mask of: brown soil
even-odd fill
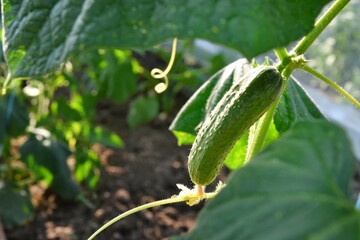
[[[44,192],[40,186],[33,186],[32,191],[34,200],[38,205],[36,216],[32,221],[19,228],[5,230],[8,240],[28,240],[59,239],[64,240],[85,239],[106,222],[124,211],[142,204],[169,197],[180,192],[175,185],[179,183],[192,187],[187,172],[186,161],[190,146],[179,147],[175,138],[168,129],[171,122],[170,117],[163,120],[154,120],[151,124],[130,130],[126,124],[126,107],[116,105],[110,102],[101,102],[97,110],[97,124],[104,126],[120,135],[125,143],[125,147],[121,149],[113,149],[100,146],[93,147],[99,153],[103,167],[99,184],[95,192],[85,191],[86,199],[94,205],[92,209],[81,201],[66,201],[57,197],[48,191]],[[191,207],[183,203],[179,203],[162,207],[158,207],[132,215],[111,226],[95,239],[125,239],[129,240],[148,239],[166,239],[172,236],[186,233],[194,227],[195,219],[204,203]]]

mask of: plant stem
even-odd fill
[[[289,55],[287,49],[284,47],[280,47],[282,48],[277,48],[276,47],[275,52],[279,60],[282,61],[288,57],[289,57]]]
[[[135,208],[133,208],[123,213],[112,219],[101,227],[88,238],[88,240],[90,240],[94,239],[97,235],[110,226],[116,222],[132,214],[136,213],[140,211],[154,207],[170,204],[181,202],[187,202],[193,199],[194,197],[195,196],[188,195],[186,196],[177,196],[170,198],[144,204]],[[200,199],[210,199],[215,197],[217,193],[218,192],[210,192],[212,193],[207,193]]]
[[[290,55],[285,47],[281,47],[283,48],[279,48],[275,49],[275,52],[278,58],[281,62],[279,63],[277,67],[279,71],[279,72],[283,73],[282,72],[290,63],[291,65],[291,55]]]
[[[337,0],[326,12],[316,23],[313,30],[299,42],[293,51],[298,55],[304,54],[306,51],[312,44],[322,32],[339,13],[350,1],[351,0]]]
[[[248,146],[244,163],[246,164],[247,163],[251,160],[254,155],[260,151],[265,141],[266,136],[272,120],[275,110],[276,110],[278,101],[276,101],[265,114],[260,119],[255,125],[251,127],[249,137],[249,142]],[[254,128],[256,129],[251,129]]]
[[[340,86],[322,74],[314,69],[307,65],[303,65],[302,68],[303,69],[311,74],[315,76],[326,83],[342,95],[349,101],[354,104],[354,105],[360,109],[360,103],[349,93]]]
[[[143,210],[154,207],[168,204],[186,201],[187,199],[177,197],[175,198],[165,199],[153,202],[148,203],[129,210],[123,213],[112,219],[101,227],[88,238],[88,240],[92,240],[93,239],[100,233],[108,227],[118,221],[130,215]]]
[[[276,48],[275,52],[281,62],[278,67],[278,69],[282,74],[284,81],[283,87],[282,88],[281,93],[277,99],[274,103],[269,109],[260,119],[256,124],[257,125],[252,126],[250,131],[249,138],[248,148],[246,154],[245,160],[245,164],[251,160],[253,156],[259,152],[262,148],[266,138],[267,133],[269,128],[278,104],[280,97],[285,89],[286,84],[289,77],[293,69],[289,64],[282,64],[286,62],[291,63],[291,57],[287,52],[286,48]],[[280,67],[283,70],[279,70]]]
[[[300,41],[297,45],[293,50],[293,54],[287,52],[286,48],[279,48],[275,49],[275,53],[281,62],[277,67],[279,71],[282,75],[284,79],[283,90],[282,88],[281,94],[285,89],[287,81],[291,74],[294,69],[299,66],[292,61],[291,56],[298,56],[305,53],[306,51],[312,44],[321,33],[348,3],[351,0],[337,0],[316,23],[312,31]],[[280,97],[273,105],[258,122],[256,126],[254,126],[255,130],[250,132],[249,141],[245,162],[245,163],[251,160],[251,159],[256,153],[260,151],[263,145],[274,114]],[[359,106],[357,101],[349,94],[343,89],[328,79],[327,80],[321,79],[328,83],[331,86],[337,90],[343,95],[357,106]]]

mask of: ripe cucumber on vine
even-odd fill
[[[217,104],[210,114],[205,120],[198,133],[189,155],[188,164],[189,172],[191,179],[196,185],[205,186],[211,183],[217,176],[228,154],[233,147],[236,141],[265,113],[278,97],[281,91],[283,81],[281,75],[275,67],[259,66],[254,68],[239,79],[235,79],[234,83]]]
[[[289,53],[285,47],[274,49],[278,59],[278,63],[272,66],[257,66],[235,80],[232,85],[225,93],[206,117],[199,130],[188,158],[189,175],[195,186],[192,190],[178,183],[180,193],[167,199],[161,200],[146,204],[130,210],[109,221],[87,239],[92,239],[109,226],[123,218],[129,215],[148,208],[172,203],[185,202],[189,205],[194,205],[204,199],[213,198],[225,185],[220,182],[214,192],[205,193],[205,186],[214,181],[223,165],[225,159],[237,140],[247,131],[251,128],[244,164],[247,164],[263,147],[267,133],[278,103],[290,76],[295,69],[303,69],[323,81],[336,90],[348,100],[360,109],[360,103],[336,83],[307,65],[307,61],[303,55],[320,34],[347,4],[350,0],[337,0],[323,15],[316,23],[312,31],[297,44]],[[152,70],[152,76],[165,79],[165,83],[159,83],[156,88],[157,93],[165,91],[168,85],[168,74],[175,59],[176,38],[173,43],[173,48],[169,64],[165,71],[158,69]]]

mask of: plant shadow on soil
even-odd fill
[[[176,139],[168,129],[173,116],[163,120],[156,119],[149,124],[131,129],[126,125],[127,104],[120,106],[109,101],[103,101],[98,104],[96,124],[103,126],[119,134],[126,144],[122,149],[113,149],[95,145],[94,150],[99,154],[103,167],[99,184],[96,188],[95,192],[85,191],[86,198],[94,205],[93,209],[78,201],[68,201],[57,197],[49,191],[44,191],[40,185],[31,187],[33,201],[38,206],[34,219],[23,226],[13,229],[6,229],[7,240],[34,240],[55,239],[64,240],[85,239],[105,223],[114,217],[130,209],[142,204],[170,197],[180,192],[176,186],[177,182],[192,187],[188,174],[186,163],[190,146],[178,147]],[[184,234],[194,227],[197,214],[205,204],[189,207],[184,202],[171,205],[153,208],[131,215],[108,228],[95,239],[124,239],[128,240],[149,239],[166,239],[172,236]],[[224,180],[226,173],[222,172],[219,179]],[[214,186],[210,186],[208,190],[213,190]]]

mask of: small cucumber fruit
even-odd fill
[[[189,155],[188,164],[189,173],[192,181],[197,185],[205,186],[211,183],[217,176],[228,154],[233,147],[236,141],[263,115],[276,100],[281,91],[283,80],[280,74],[276,68],[267,66],[260,66],[253,69],[236,81],[220,100],[205,120],[198,133]]]

